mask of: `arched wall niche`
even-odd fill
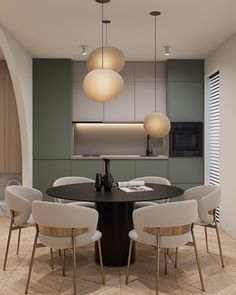
[[[8,66],[12,81],[15,93],[17,107],[19,120],[21,140],[22,150],[22,179],[23,185],[31,187],[32,185],[32,58],[28,52],[0,25],[0,45]]]

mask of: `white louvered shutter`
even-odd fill
[[[209,77],[209,134],[209,184],[219,184],[220,180],[220,103],[219,88],[220,86],[219,82],[220,76],[218,71]],[[219,213],[219,208],[217,211],[216,218],[219,223]]]

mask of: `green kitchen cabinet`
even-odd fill
[[[172,122],[202,122],[204,119],[204,86],[203,82],[168,82],[168,113],[169,117]]]
[[[204,181],[204,173],[203,175],[204,168],[203,170],[204,163],[203,158],[170,158],[169,161],[169,179],[172,184],[202,184]]]
[[[103,173],[104,169],[104,162],[101,158],[101,160],[98,159],[96,160],[85,159],[79,160],[75,159],[77,160],[71,160],[71,170],[70,172],[71,176],[78,176],[87,177],[95,180],[95,177],[96,173]]]
[[[168,60],[167,63],[167,114],[172,122],[204,122],[204,61],[197,59],[195,60]]]
[[[33,62],[33,159],[69,159],[71,154],[72,110],[72,62],[68,59],[34,59]]]
[[[120,181],[128,181],[134,178],[135,178],[135,160],[131,160],[127,159],[123,160],[124,159],[120,160],[113,159],[115,160],[111,160],[110,165],[111,174],[113,175],[115,182]]]
[[[44,199],[47,200],[51,200],[53,199],[46,195],[45,190],[51,187],[52,187],[54,181],[58,178],[71,175],[70,174],[70,160],[34,160],[33,163],[33,187],[40,190],[44,195]]]
[[[204,80],[204,60],[198,59],[185,59],[173,60],[173,59],[167,61],[167,77],[168,81],[180,81],[185,82],[183,81],[196,82],[203,82]]]
[[[136,160],[136,177],[149,176],[158,176],[166,178],[168,178],[168,160],[146,160],[140,159],[142,160]]]

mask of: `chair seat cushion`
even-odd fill
[[[158,204],[154,202],[150,202],[146,201],[148,202],[142,201],[144,202],[136,202],[135,205],[135,209],[146,207],[147,206],[156,205]]]
[[[27,225],[30,226],[35,226],[35,224],[32,214],[30,214],[30,216],[27,222]]]
[[[77,202],[78,201],[74,202],[67,203],[68,205],[83,206],[91,208],[95,209],[93,208],[95,208],[95,204],[92,202],[87,202],[79,201]]]
[[[201,217],[198,217],[194,223],[195,225],[199,225],[203,226],[209,224],[207,223],[206,223],[199,218]]]
[[[192,241],[190,232],[184,234],[173,236],[161,236],[160,239],[160,247],[163,248],[173,248],[177,247],[184,246],[187,242]],[[140,238],[140,237],[135,230],[133,230],[129,232],[129,238],[140,243],[151,246],[156,246],[156,236],[147,233],[145,236],[145,239]]]
[[[72,237],[55,237],[39,234],[39,239],[42,244],[51,248],[62,249],[68,248],[72,248]],[[92,243],[101,239],[102,235],[100,231],[96,230],[95,232],[86,232],[80,235],[76,236],[75,241],[76,247],[84,246]]]
[[[32,214],[30,214],[30,216],[26,223],[22,224],[23,223],[18,223],[18,222],[14,220],[14,225],[19,225],[24,227],[35,226],[35,222],[34,222]]]

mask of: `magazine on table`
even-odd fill
[[[119,189],[123,191],[128,193],[135,192],[153,191],[153,189],[149,187],[145,186],[145,182],[143,181],[130,181],[128,182],[118,182],[117,185]]]

